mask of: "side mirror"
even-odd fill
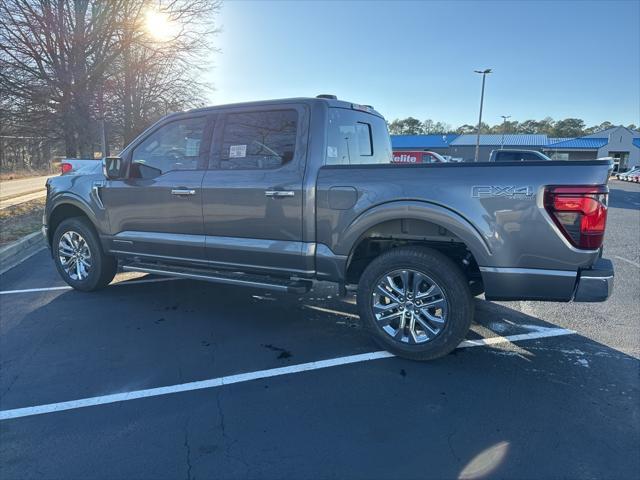
[[[105,157],[103,160],[103,172],[106,178],[112,180],[116,180],[125,178],[126,172],[126,165],[124,161],[121,157]]]

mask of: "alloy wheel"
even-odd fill
[[[408,344],[421,344],[432,340],[442,332],[447,322],[448,302],[442,289],[432,278],[421,272],[410,269],[403,269],[393,271],[382,276],[377,282],[372,297],[372,307],[375,318],[379,327],[396,341]]]
[[[66,231],[60,238],[58,245],[58,254],[60,263],[64,271],[72,280],[81,281],[87,278],[91,269],[92,263],[91,252],[88,244],[82,235],[75,231]]]

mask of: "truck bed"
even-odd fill
[[[612,165],[607,161],[543,161],[537,162],[471,163],[451,163],[427,165],[373,165],[325,166],[320,169],[317,184],[317,240],[320,245],[334,245],[334,255],[349,257],[355,238],[381,222],[404,221],[402,228],[410,234],[413,229],[417,238],[428,239],[432,235],[454,243],[463,243],[471,253],[480,270],[488,297],[512,298],[538,298],[569,299],[580,270],[589,268],[600,255],[600,251],[580,250],[572,246],[560,232],[545,210],[542,202],[545,187],[556,185],[576,186],[591,185],[606,185]],[[429,230],[429,222],[440,227]],[[384,227],[377,235],[384,237]]]

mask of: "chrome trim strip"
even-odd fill
[[[101,181],[95,181],[92,185],[92,191],[96,203],[100,209],[104,210],[104,205],[100,196],[100,189],[104,187],[106,183],[107,182]]]
[[[573,277],[577,276],[577,271],[554,270],[544,269],[517,268],[503,267],[483,267],[479,267],[481,272],[486,273],[514,274],[529,275],[539,275],[563,277]]]
[[[585,275],[581,273],[580,278],[581,280],[585,279],[589,279],[608,280],[612,279],[616,276],[613,275],[609,276],[595,276]]]
[[[174,277],[208,281],[216,283],[221,283],[233,285],[250,286],[285,292],[288,292],[288,286],[245,280],[209,275],[202,275],[190,273],[176,272],[152,268],[123,265],[122,270],[162,275]]]

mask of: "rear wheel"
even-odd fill
[[[374,338],[382,347],[399,356],[416,360],[427,360],[440,357],[452,351],[464,339],[473,317],[473,300],[467,280],[458,266],[445,256],[435,250],[419,247],[403,247],[391,250],[374,259],[364,271],[358,286],[358,307],[361,319]]]
[[[117,262],[116,258],[103,253],[98,237],[92,225],[85,219],[81,217],[74,217],[62,221],[55,231],[52,244],[52,254],[57,268],[64,281],[75,289],[83,291],[92,291],[102,288],[110,283],[117,271]]]

